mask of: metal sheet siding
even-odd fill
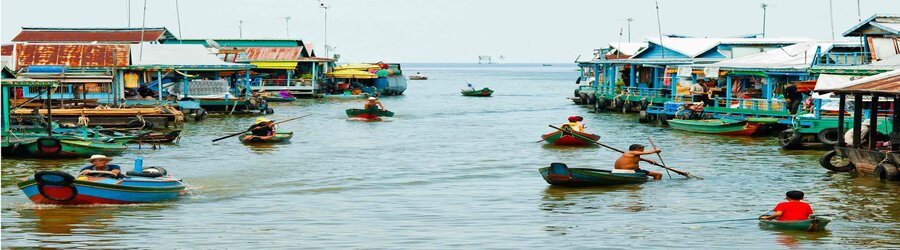
[[[121,67],[129,65],[129,47],[125,45],[74,44],[16,44],[16,64],[17,70],[30,65],[64,65],[70,67],[112,67],[113,65]],[[116,62],[113,62],[113,54],[114,50]]]
[[[252,61],[296,61],[300,56],[301,51],[303,47],[251,47],[245,49],[249,60]]]
[[[135,43],[141,40],[141,31],[44,31],[24,30],[11,40],[15,42],[104,42],[112,42]],[[164,30],[144,30],[143,41],[157,41],[164,35]]]
[[[12,56],[13,52],[13,44],[7,44],[9,45],[4,45],[0,46],[0,56]]]
[[[688,58],[688,56],[670,49],[659,46],[655,44],[651,44],[645,51],[641,52],[633,58],[639,59],[642,58],[662,58],[663,54],[663,51],[665,51],[665,58]]]
[[[896,94],[900,94],[900,75],[893,76],[864,83],[847,87],[841,90],[855,91],[860,92],[864,92],[868,91],[885,93],[887,92]]]

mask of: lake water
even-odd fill
[[[342,248],[407,249],[438,248],[745,248],[770,249],[799,247],[836,249],[897,247],[900,242],[900,184],[881,182],[872,177],[829,173],[816,163],[821,151],[781,151],[773,138],[724,137],[687,133],[637,123],[634,115],[595,113],[564,98],[571,96],[578,74],[574,65],[476,64],[405,64],[407,76],[419,71],[430,76],[428,81],[411,81],[404,96],[382,98],[384,103],[397,116],[385,122],[348,122],[344,109],[361,107],[361,100],[302,100],[289,104],[278,104],[270,118],[281,120],[305,114],[312,116],[283,124],[279,128],[296,132],[290,144],[245,147],[234,138],[212,143],[212,139],[247,128],[253,121],[253,116],[213,116],[200,122],[186,124],[182,142],[157,150],[135,147],[113,161],[129,170],[134,157],[143,156],[145,166],[163,166],[190,185],[191,195],[162,204],[79,207],[63,207],[32,204],[14,184],[37,170],[58,169],[74,173],[86,163],[81,159],[63,161],[2,159],[2,247],[206,249]],[[618,154],[603,148],[556,148],[539,143],[540,135],[554,130],[546,125],[560,125],[569,115],[584,115],[589,131],[601,135],[605,143],[622,148],[654,138],[669,165],[706,178],[692,181],[676,175],[644,184],[599,188],[555,188],[544,182],[536,169],[561,161],[573,167],[610,168]],[[803,190],[816,213],[837,213],[827,231],[815,233],[761,230],[753,220],[700,224],[682,223],[712,220],[754,218],[772,208],[791,189]],[[468,80],[478,88],[488,86],[496,91],[492,98],[464,97],[458,92]]]

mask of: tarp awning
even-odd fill
[[[284,69],[288,70],[296,68],[298,63],[295,61],[279,61],[275,62],[252,62],[249,64],[255,65],[257,69]]]
[[[344,70],[376,70],[381,69],[381,66],[373,64],[346,64],[342,65],[339,65],[335,67],[334,68],[335,71]]]
[[[336,78],[341,78],[362,79],[373,79],[378,77],[377,75],[366,71],[358,70],[348,70],[337,70],[326,74],[326,76]]]

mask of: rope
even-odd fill
[[[89,123],[90,119],[86,116],[83,114],[78,118],[77,125],[81,125],[87,127]]]

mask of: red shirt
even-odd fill
[[[811,208],[806,202],[792,201],[784,202],[777,204],[773,211],[782,211],[782,216],[778,217],[778,221],[805,220],[809,219],[809,215],[814,214]]]

